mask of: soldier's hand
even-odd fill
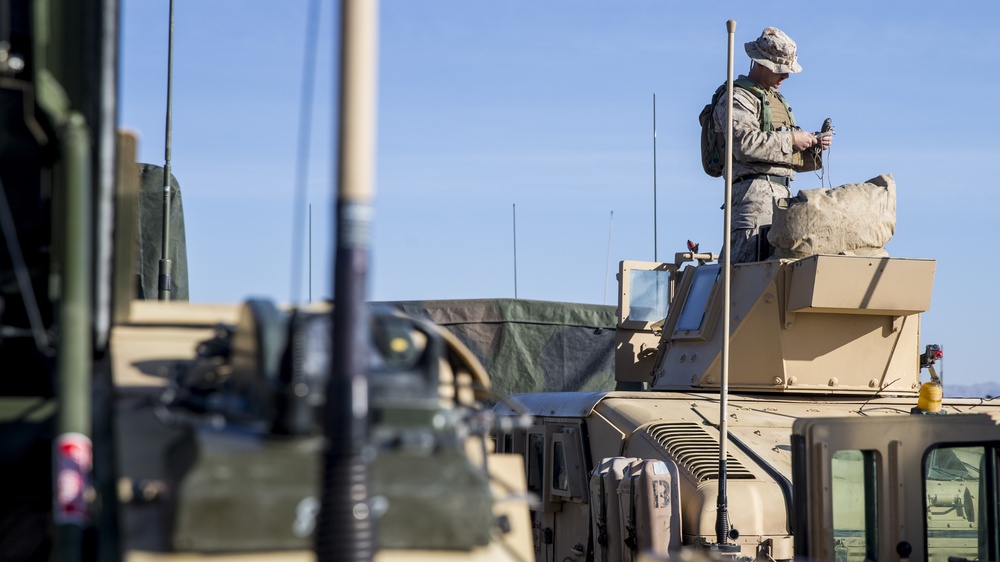
[[[793,149],[796,151],[801,152],[811,147],[820,143],[820,141],[811,133],[800,131],[793,131]]]
[[[831,145],[833,136],[832,134],[826,134],[818,137],[818,147],[822,150],[828,149]]]

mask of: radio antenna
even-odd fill
[[[167,74],[166,119],[165,128],[165,162],[163,170],[163,198],[161,236],[161,258],[158,265],[158,299],[164,301],[170,301],[172,286],[172,263],[169,257],[171,186],[171,164],[172,124],[172,51],[174,23],[174,1],[170,0],[169,7],[168,51]]]
[[[312,212],[311,214],[312,207],[311,202],[308,207],[308,302],[312,303]]]
[[[658,251],[657,244],[658,240],[657,229],[657,173],[656,150],[656,96],[654,91],[653,96],[653,214],[654,236],[654,262],[658,262]]]
[[[305,205],[309,164],[313,98],[318,30],[321,9],[319,0],[311,0],[308,4],[306,38],[304,51],[300,100],[295,179],[295,195],[293,199],[293,216],[291,300],[294,304],[299,300],[301,288],[302,250],[302,212]],[[309,302],[311,301],[311,203],[310,209]]]
[[[603,304],[607,305],[608,280],[610,273],[610,266],[612,242],[613,222],[613,211],[610,212],[609,227],[608,248],[606,266],[604,296]]]
[[[729,523],[727,501],[727,490],[728,397],[730,331],[731,254],[732,170],[733,122],[732,114],[733,104],[733,81],[735,20],[730,20],[726,23],[728,35],[728,63],[726,83],[727,89],[726,160],[725,173],[724,238],[722,271],[723,283],[723,311],[720,394],[719,451],[719,464],[716,529],[717,549],[722,553],[738,552],[739,547],[729,541],[731,527]]]
[[[371,506],[369,467],[369,409],[368,386],[370,326],[365,291],[368,268],[373,209],[376,145],[375,133],[378,26],[378,3],[368,0],[344,0],[340,5],[340,50],[338,159],[336,201],[336,238],[335,242],[331,350],[324,416],[324,463],[321,506],[315,529],[316,561],[323,562],[346,560],[372,561],[376,548],[376,521]]]
[[[516,204],[512,204],[512,219],[513,241],[513,257],[514,261],[513,265],[514,279],[514,298],[518,299],[517,284],[517,263],[516,240]]]

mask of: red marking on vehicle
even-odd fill
[[[56,524],[74,524],[82,526],[86,524],[89,516],[89,506],[88,495],[92,465],[92,444],[87,436],[77,433],[69,433],[58,436],[55,445],[55,502],[53,516]]]

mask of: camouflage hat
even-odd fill
[[[802,69],[796,60],[796,43],[784,33],[775,27],[766,27],[760,37],[754,41],[745,43],[745,49],[750,58],[754,61],[777,73],[799,73]]]

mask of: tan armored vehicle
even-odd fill
[[[940,401],[940,387],[931,382],[920,397],[922,364],[932,371],[938,348],[920,348],[920,314],[930,306],[934,260],[832,255],[734,265],[732,280],[726,471],[728,518],[719,541],[720,419],[723,291],[716,255],[679,253],[674,263],[621,262],[615,371],[619,391],[592,393],[542,393],[515,396],[535,418],[531,427],[497,435],[497,450],[525,454],[528,488],[539,497],[532,514],[536,560],[631,560],[646,551],[667,555],[684,547],[702,547],[744,557],[781,561],[803,556],[818,560],[962,559],[997,560],[1000,546],[997,487],[1000,452],[1000,405],[977,399]]]
[[[888,257],[884,247],[895,230],[895,183],[890,175],[836,188],[800,191],[795,197],[774,200],[772,223],[757,254],[762,261],[733,265],[728,261],[732,162],[725,163],[724,258],[692,252],[677,254],[673,263],[620,262],[615,357],[616,392],[523,394],[515,397],[524,408],[496,407],[503,415],[532,414],[532,426],[495,434],[497,451],[524,454],[528,490],[537,495],[532,524],[536,560],[635,560],[641,557],[690,559],[700,553],[761,560],[1000,560],[1000,405],[977,399],[941,401],[941,385],[932,365],[942,356],[939,345],[920,346],[920,313],[929,309],[935,261]],[[726,155],[732,154],[732,93],[734,21],[729,21],[728,122]],[[921,385],[920,372],[926,366],[932,381]]]

